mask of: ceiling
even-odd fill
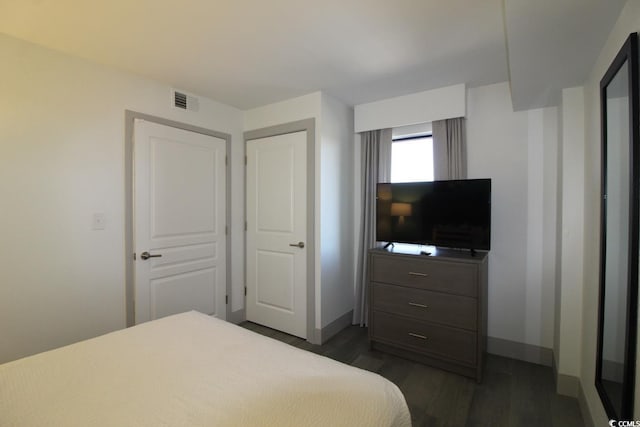
[[[518,110],[556,105],[560,88],[582,85],[626,0],[326,0],[315,2],[307,0],[183,0],[179,1],[137,0],[114,0],[99,2],[80,0],[0,0],[0,32],[24,40],[164,82],[178,89],[205,96],[240,109],[248,109],[321,90],[351,105],[462,83],[472,87],[506,81],[511,81],[513,106]]]

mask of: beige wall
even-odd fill
[[[355,197],[353,192],[354,178],[353,166],[354,158],[353,130],[354,122],[354,109],[323,93],[321,111],[321,138],[320,185],[321,215],[320,244],[322,288],[321,293],[321,327],[323,328],[353,309],[354,303],[353,281],[355,260],[353,256],[355,243],[352,237]]]
[[[520,112],[513,112],[509,83],[497,84],[467,89],[465,110],[467,119],[468,178],[492,178],[492,237],[489,267],[489,305],[488,336],[545,349],[550,355],[554,334],[556,219],[558,156],[557,107]],[[354,169],[356,173],[356,187],[360,192],[360,140],[355,136],[356,151]],[[400,123],[409,122],[408,118],[396,115],[395,119]],[[418,117],[420,112],[410,110],[406,117]],[[356,236],[359,235],[360,222],[356,220]],[[361,209],[358,202],[356,213]]]
[[[231,134],[232,138],[232,162],[242,162],[242,113],[238,110],[201,97],[198,113],[181,111],[171,106],[171,92],[168,86],[62,54],[5,36],[0,36],[2,63],[0,70],[0,212],[0,347],[0,363],[125,327],[124,228],[124,142],[125,108]],[[235,294],[242,295],[242,221],[232,222],[232,280]],[[234,173],[232,184],[236,190],[232,196],[232,218],[243,218],[242,180]],[[105,213],[106,230],[92,230],[93,213]]]
[[[584,186],[585,190],[584,211],[584,265],[583,304],[581,308],[582,324],[581,361],[580,380],[591,415],[596,425],[607,425],[607,418],[594,385],[597,330],[599,274],[599,227],[600,215],[599,210],[601,161],[600,150],[600,113],[599,82],[617,53],[630,33],[640,31],[640,0],[629,0],[622,11],[616,24],[603,47],[584,87],[585,113],[585,167]],[[640,380],[636,377],[634,419],[640,418]],[[636,368],[636,375],[640,373]]]
[[[468,89],[467,102],[468,178],[492,178],[492,237],[489,261],[489,301],[488,336],[551,350],[553,343],[553,327],[555,296],[555,258],[548,256],[555,251],[555,228],[547,226],[555,220],[555,177],[557,173],[557,118],[556,109],[552,108],[513,112],[508,82]]]
[[[559,317],[557,321],[558,344],[555,350],[557,373],[578,378],[581,364],[580,349],[582,333],[582,312],[584,275],[583,250],[585,242],[583,231],[585,226],[584,211],[585,190],[584,186],[585,168],[584,160],[585,156],[584,141],[585,132],[584,109],[584,93],[582,87],[564,89],[562,95],[562,166],[561,179],[562,207],[560,220],[561,242],[559,249],[559,270],[558,293]]]

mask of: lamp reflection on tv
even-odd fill
[[[404,225],[405,221],[405,217],[412,215],[412,204],[408,203],[395,202],[391,204],[391,217],[398,217],[398,225],[400,226]]]

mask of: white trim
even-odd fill
[[[226,223],[230,232],[231,213],[231,135],[221,132],[163,118],[129,110],[125,110],[125,245],[125,299],[126,327],[135,325],[134,283],[133,254],[134,250],[133,239],[133,150],[134,120],[139,119],[215,137],[225,140],[227,161],[226,174]],[[228,297],[228,303],[226,307],[226,316],[228,317],[231,311],[232,301],[231,276],[231,232],[226,237],[226,293]]]
[[[354,106],[354,131],[358,133],[371,130],[384,129],[416,124],[457,117],[464,117],[466,113],[466,84],[457,85],[406,95]]]
[[[426,135],[432,135],[432,129],[433,127],[431,122],[426,122],[428,123],[423,123],[412,125],[397,127],[392,129],[392,139],[406,138],[410,137]]]

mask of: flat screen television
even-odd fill
[[[477,250],[490,250],[491,208],[491,179],[470,179],[461,180],[402,183],[379,183],[377,186],[376,241],[393,243],[407,243]]]

